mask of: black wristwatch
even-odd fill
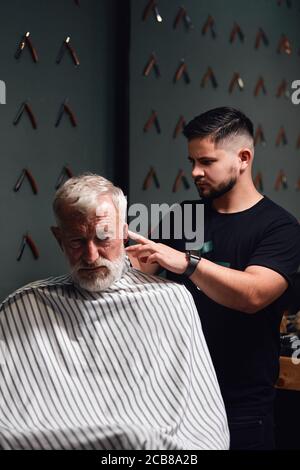
[[[188,265],[186,270],[183,274],[184,276],[189,277],[193,274],[197,267],[201,259],[201,257],[198,253],[197,255],[193,254],[192,253],[189,249],[188,251],[184,252],[186,253],[186,257],[188,261]]]

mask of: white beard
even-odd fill
[[[103,267],[103,266],[107,268],[107,270],[101,271],[78,271],[83,268],[88,268],[80,262],[72,267],[71,274],[74,281],[76,283],[82,288],[90,292],[96,292],[103,291],[109,288],[113,283],[121,278],[122,274],[125,264],[125,250],[121,253],[120,257],[113,261],[110,261],[104,258],[101,258],[96,262],[92,265],[89,266],[90,268]]]

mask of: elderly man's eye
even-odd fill
[[[69,243],[70,247],[76,249],[76,248],[80,248],[81,246],[81,240],[70,240]]]

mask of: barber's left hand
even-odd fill
[[[183,274],[187,268],[188,262],[185,253],[183,253],[160,243],[156,243],[131,231],[128,231],[128,237],[139,244],[125,248],[127,253],[135,257],[140,261],[144,263],[158,263],[163,268],[177,274]]]

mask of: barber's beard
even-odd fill
[[[218,198],[229,192],[235,185],[237,181],[237,177],[236,176],[232,176],[227,182],[222,183],[217,187],[215,188],[207,186],[206,185],[205,189],[201,188],[197,183],[202,179],[195,179],[195,184],[197,188],[199,194],[202,199],[207,200],[213,200]]]
[[[75,266],[72,266],[71,273],[73,280],[82,288],[90,292],[97,292],[106,290],[115,282],[121,278],[125,263],[125,249],[121,254],[119,258],[113,261],[110,261],[104,258],[101,258],[91,265],[87,265],[79,261]],[[96,267],[102,267],[107,268],[93,271],[88,269],[98,268]]]

